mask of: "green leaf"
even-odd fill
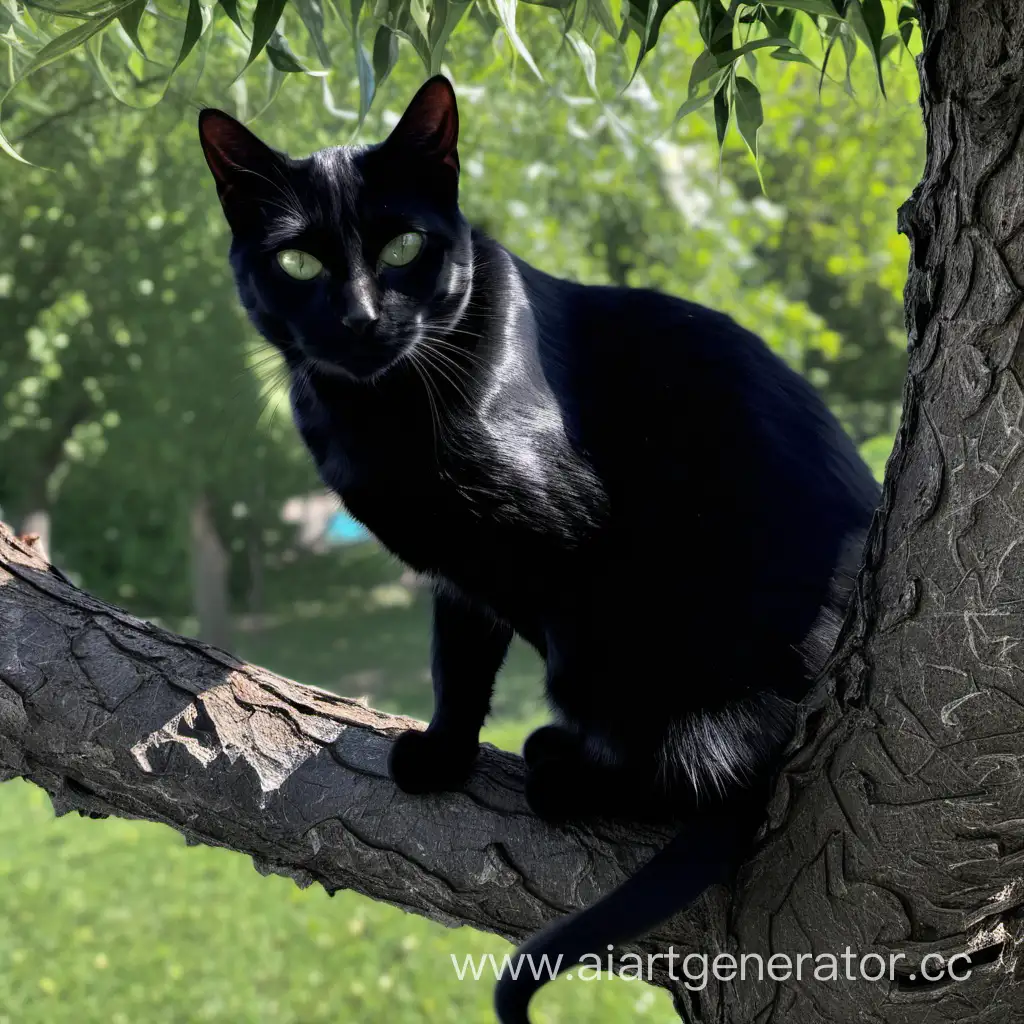
[[[399,54],[399,45],[398,36],[386,25],[382,25],[378,28],[373,45],[373,69],[378,87],[386,80],[397,62]]]
[[[360,102],[359,111],[359,126],[363,123],[372,103],[376,90],[376,85],[372,63],[366,49],[357,39],[355,45],[355,52],[359,85]]]
[[[746,77],[736,76],[735,83],[734,102],[736,113],[737,127],[753,156],[757,159],[757,134],[764,121],[761,97],[757,86]]]
[[[895,49],[900,46],[900,36],[893,34],[883,38],[881,46],[881,56],[883,60]]]
[[[250,51],[245,64],[240,72],[239,76],[250,66],[269,41],[282,15],[287,0],[257,0],[256,6],[253,16],[252,37]],[[280,89],[280,83],[275,82],[276,89]]]
[[[103,59],[102,50],[104,38],[103,34],[94,37],[85,44],[85,49],[89,57],[109,91],[118,101],[135,110],[145,110],[151,108],[161,101],[166,93],[171,78],[164,79],[162,88],[149,96],[148,100],[141,103],[136,101],[133,95],[124,93]],[[138,86],[139,82],[137,77],[129,67],[128,72],[134,85]]]
[[[275,29],[266,47],[267,56],[271,64],[280,71],[286,73],[304,73],[318,75],[322,75],[326,72],[312,72],[304,65],[293,51],[289,42],[279,29]]]
[[[409,13],[421,36],[428,48],[427,53],[427,62],[429,65],[429,38],[430,30],[429,26],[430,18],[430,11],[428,5],[428,0],[411,0],[409,7]]]
[[[246,30],[241,17],[238,7],[238,0],[218,0],[220,6],[245,37],[249,39],[249,34]]]
[[[736,114],[737,127],[753,158],[761,187],[764,192],[764,185],[758,162],[758,143],[757,134],[764,121],[762,101],[758,88],[752,81],[744,77],[737,76],[735,80],[734,102]]]
[[[51,4],[43,3],[38,0],[24,0],[27,8],[38,10],[52,15],[86,21],[95,16],[101,16],[108,12],[109,0],[98,0],[98,2],[67,10],[63,10],[59,2]],[[26,27],[22,20],[22,26]]]
[[[588,9],[608,36],[614,39],[618,36],[621,27],[617,24],[607,0],[590,0]]]
[[[83,45],[90,38],[104,29],[115,20],[122,7],[128,5],[122,5],[113,11],[101,17],[92,18],[54,38],[43,47],[22,70],[10,88],[36,71]]]
[[[130,4],[119,13],[118,19],[129,38],[140,54],[145,57],[145,51],[139,37],[139,26],[147,5],[148,0],[133,0]]]
[[[412,17],[410,11],[407,11],[394,28],[395,33],[411,44],[423,62],[424,67],[429,67],[430,59],[429,44]],[[414,4],[418,0],[413,0]]]
[[[654,48],[659,38],[661,26],[665,18],[671,9],[675,7],[682,0],[658,0],[656,7],[654,16],[651,22],[649,35],[645,42],[645,49],[647,53]]]
[[[698,95],[691,95],[678,109],[672,121],[673,124],[706,105],[718,92],[724,79],[729,72],[720,70],[708,80],[709,86],[706,91]]]
[[[485,8],[479,2],[472,5],[470,17],[483,29],[486,38],[490,38],[494,36],[500,26],[500,23],[493,13]]]
[[[842,21],[835,21],[831,26],[828,32],[828,41],[819,78],[819,95],[825,79],[828,63],[837,42],[841,43],[845,53],[846,61],[846,73],[845,88],[848,94],[853,95],[853,91],[850,73],[851,66],[856,56],[856,39],[852,34],[849,25]]]
[[[198,40],[210,23],[212,16],[209,8],[204,7],[199,0],[189,0],[189,4],[184,33],[178,56],[172,70],[177,70],[189,55]]]
[[[376,89],[376,83],[371,61],[361,41],[359,22],[364,0],[349,0],[350,25],[359,89],[360,102],[358,114],[357,131],[362,125],[371,105]],[[335,0],[337,6],[340,13],[340,4]]]
[[[851,78],[851,70],[857,57],[857,39],[850,25],[845,22],[837,22],[838,37],[844,49],[846,68],[845,88],[849,95],[853,96],[853,88]]]
[[[673,124],[681,120],[690,114],[704,107],[712,99],[715,94],[709,91],[701,95],[692,97],[683,103],[678,109],[673,118]]]
[[[821,92],[826,75],[828,63],[832,53],[835,44],[838,38],[837,32],[833,32],[830,37],[824,56],[822,65],[820,71],[818,87],[819,97]]]
[[[909,42],[918,18],[918,14],[915,8],[906,4],[900,8],[897,17],[897,24],[900,37],[905,47],[909,47]]]
[[[517,0],[491,0],[491,4],[511,44],[538,78],[543,82],[543,77],[529,51],[517,32],[515,22]]]
[[[317,58],[324,67],[331,67],[331,57],[330,50],[324,38],[324,12],[321,0],[292,0],[292,3],[304,24],[317,54]]]
[[[809,14],[829,17],[834,19],[838,17],[836,10],[828,0],[770,0],[770,6],[784,8]]]
[[[655,46],[659,37],[660,29],[665,17],[672,8],[682,0],[628,0],[627,15],[623,23],[622,32],[628,32],[629,28],[637,35],[640,45],[631,78],[635,76],[645,57]],[[625,40],[620,33],[620,42]]]
[[[17,152],[7,138],[0,127],[0,152],[4,153],[16,161],[29,166],[35,166]]]
[[[716,132],[720,155],[723,148],[728,129],[730,118],[730,105],[728,99],[727,89],[723,87],[714,95],[714,109]]]
[[[792,42],[787,37],[769,37],[748,41],[739,47],[714,54],[716,60],[719,67],[724,67],[733,62],[740,57],[761,48],[770,47],[793,48]]]
[[[769,35],[790,37],[795,25],[796,11],[775,7],[770,8],[762,5],[757,8],[756,20],[760,21],[765,27]]]
[[[720,70],[715,54],[705,49],[695,60],[692,66],[688,86],[688,92],[692,97],[699,85]]]
[[[472,0],[435,0],[431,16],[429,37],[430,55],[430,73],[435,75],[439,72],[448,40],[461,19],[468,9]]]
[[[808,65],[817,69],[817,65],[813,61],[800,51],[792,49],[783,49],[781,48],[772,52],[769,56],[774,59],[787,62],[795,62]]]
[[[850,25],[867,46],[873,57],[880,89],[885,97],[885,89],[881,64],[881,46],[885,25],[885,14],[881,0],[849,0],[847,10]]]
[[[726,12],[711,32],[708,42],[710,49],[714,52],[718,52],[732,48],[732,39],[735,29],[734,19]]]
[[[691,69],[688,90],[691,97],[699,85],[717,71],[730,65],[739,58],[761,48],[776,47],[786,50],[791,49],[793,45],[790,40],[784,37],[769,37],[749,41],[740,47],[716,53],[706,49],[696,59]]]
[[[698,5],[699,17],[699,32],[708,50],[717,53],[731,49],[734,24],[733,13],[725,8],[719,0],[704,0]],[[733,9],[737,5],[734,0]]]
[[[598,94],[596,82],[596,59],[594,51],[584,39],[578,30],[571,30],[565,34],[567,40],[579,59],[584,71],[585,77],[592,92],[596,95]]]

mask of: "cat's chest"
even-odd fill
[[[339,494],[349,511],[372,530],[382,543],[409,564],[422,571],[442,574],[465,585],[499,575],[510,576],[533,570],[559,548],[572,545],[572,538],[582,539],[585,527],[565,495],[555,497],[499,458],[478,455],[472,462],[452,452],[439,451],[437,456],[414,464],[397,459],[365,462],[348,450],[327,463],[345,461],[347,473],[328,473],[326,478]]]
[[[480,596],[510,588],[520,592],[524,579],[541,583],[554,563],[585,546],[602,521],[604,498],[600,485],[559,431],[518,429],[516,424],[477,421],[439,431],[436,423],[401,414],[364,421],[321,407],[298,408],[295,421],[326,485],[340,495],[348,510],[399,558],[418,570],[444,576]]]

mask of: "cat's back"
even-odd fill
[[[599,458],[607,451],[611,473],[618,467],[630,477],[657,469],[664,475],[682,474],[688,482],[716,482],[727,489],[731,481],[784,494],[786,486],[806,499],[811,492],[863,509],[873,507],[878,487],[852,442],[814,387],[755,334],[726,314],[691,301],[648,289],[573,285],[540,275],[527,278],[538,316],[538,345],[544,370],[580,444]]]
[[[747,580],[749,594],[778,596],[781,581],[812,610],[843,546],[864,535],[878,498],[878,486],[853,443],[814,388],[755,335],[727,315],[659,292],[637,289],[557,285],[548,280],[532,293],[541,296],[538,341],[542,364],[562,408],[567,434],[593,467],[607,493],[616,542],[627,560],[653,546],[664,564],[680,562],[698,576]],[[558,310],[547,324],[545,310]]]

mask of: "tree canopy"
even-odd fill
[[[604,98],[631,86],[658,46],[677,45],[680,33],[699,42],[686,75],[661,84],[659,100],[676,108],[671,122],[708,107],[720,144],[733,124],[755,160],[764,113],[758,74],[759,58],[800,65],[821,84],[828,78],[849,84],[858,53],[865,54],[884,95],[887,59],[912,44],[917,17],[914,4],[884,0],[779,0],[770,4],[738,0],[568,0],[349,0],[187,0],[2,0],[0,26],[8,57],[2,76],[3,100],[15,93],[41,113],[60,114],[58,72],[79,60],[105,90],[131,107],[148,108],[177,90],[189,95],[203,79],[211,53],[231,54],[230,85],[244,90],[252,80],[247,70],[263,71],[262,107],[273,101],[289,76],[311,76],[321,79],[324,106],[337,111],[333,93],[341,80],[357,81],[356,121],[363,122],[381,86],[402,60],[418,61],[425,72],[436,73],[451,55],[469,49],[558,87],[566,72],[555,56],[565,48],[574,55],[593,95]],[[0,134],[0,148],[9,157],[23,161],[16,134]],[[92,101],[77,99],[72,111]]]

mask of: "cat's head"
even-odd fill
[[[369,147],[332,147],[297,160],[269,147],[231,116],[210,108],[199,113],[199,134],[224,213],[232,231],[231,260],[241,300],[254,324],[292,363],[365,380],[379,376],[422,339],[440,333],[466,309],[472,279],[472,248],[469,227],[458,209],[458,116],[453,86],[440,75],[423,84],[386,141]]]

